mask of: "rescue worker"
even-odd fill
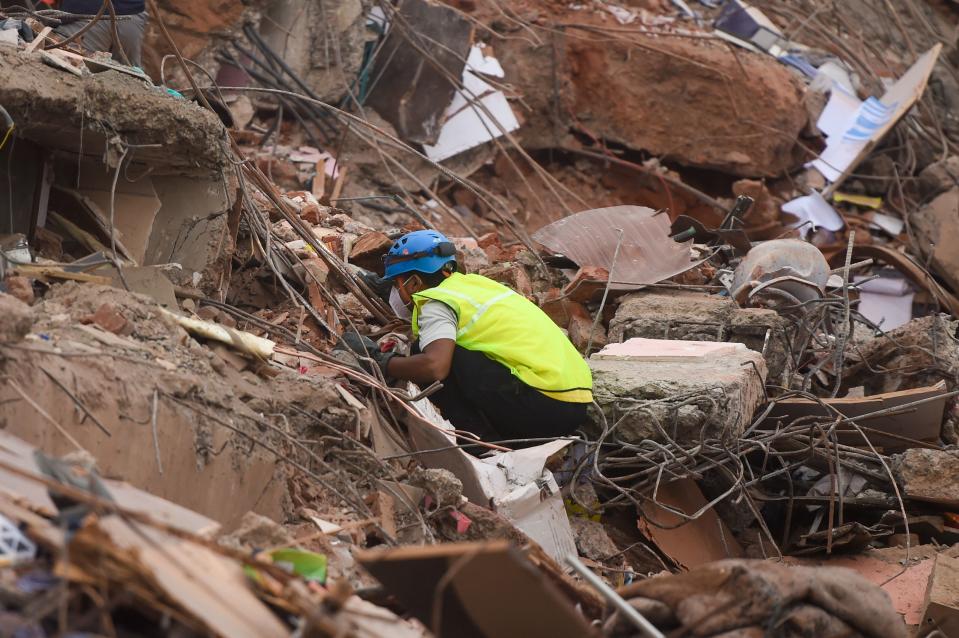
[[[589,366],[554,322],[538,307],[509,288],[483,276],[456,272],[455,246],[438,231],[424,230],[409,233],[396,241],[384,257],[385,279],[393,283],[392,306],[411,318],[413,338],[417,340],[410,357],[380,352],[371,340],[349,333],[343,340],[356,353],[370,357],[379,365],[384,377],[412,381],[423,387],[440,380],[444,387],[430,397],[456,429],[471,431],[486,442],[571,435],[586,419],[587,406],[592,400],[592,380]]]
[[[97,21],[90,26],[91,19],[68,22],[56,28],[55,32],[62,36],[70,37],[87,28],[80,37],[83,45],[87,50],[110,52],[114,61],[121,63],[125,63],[121,48],[132,66],[140,67],[142,62],[142,46],[144,35],[148,22],[148,14],[144,0],[111,0],[114,12],[120,18],[114,22],[109,11],[105,10]],[[104,8],[104,0],[62,0],[60,10],[67,13],[94,17]]]

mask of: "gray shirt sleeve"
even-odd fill
[[[439,339],[450,339],[455,341],[457,333],[458,320],[454,311],[444,303],[430,300],[422,306],[418,316],[419,334],[419,346],[421,350],[426,348],[430,343]]]

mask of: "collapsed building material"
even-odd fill
[[[475,638],[491,638],[508,635],[575,638],[594,635],[587,622],[549,581],[545,580],[517,549],[501,541],[484,544],[449,544],[436,547],[411,547],[365,552],[358,558],[408,609],[437,635],[454,635]]]
[[[670,225],[668,216],[645,207],[619,206],[581,212],[564,218],[537,231],[532,237],[551,250],[568,258],[581,267],[603,268],[610,279],[609,288],[615,290],[634,289],[644,284],[656,283],[691,269],[700,262],[693,260],[691,252],[692,241],[677,243],[669,239]]]
[[[771,623],[791,635],[810,635],[835,638],[851,635],[860,635],[872,638],[905,638],[908,633],[892,607],[888,596],[876,586],[849,570],[830,568],[791,567],[764,561],[727,560],[701,567],[684,574],[657,576],[623,588],[618,592],[662,630],[694,631],[697,636],[763,635]],[[631,635],[622,617],[617,614],[606,624],[611,636]]]
[[[959,631],[959,558],[951,557],[941,554],[936,556],[929,579],[926,595],[925,605],[920,626],[922,632],[940,633],[945,636],[949,636]]]
[[[162,89],[114,71],[73,77],[41,63],[37,57],[0,49],[0,75],[10,80],[0,87],[0,101],[17,124],[18,143],[7,145],[0,158],[16,175],[14,211],[8,211],[8,197],[0,203],[0,216],[8,226],[7,232],[23,232],[32,240],[37,233],[51,231],[74,243],[66,251],[75,259],[99,250],[111,255],[115,247],[120,257],[141,265],[180,263],[178,284],[215,292],[223,286],[231,264],[226,257],[233,241],[227,213],[233,205],[233,197],[220,174],[227,165],[225,132],[216,116],[185,99],[175,98]]]
[[[55,455],[81,448],[95,451],[103,471],[230,526],[250,509],[278,518],[289,505],[289,492],[282,461],[258,445],[251,446],[249,435],[263,425],[262,414],[276,411],[287,392],[301,393],[307,405],[334,407],[338,401],[323,381],[302,379],[294,372],[273,382],[236,371],[191,338],[154,301],[110,287],[70,283],[55,287],[31,311],[31,332],[22,339],[0,345],[6,354],[0,364],[8,382],[0,386],[3,408],[0,418],[6,431]],[[116,335],[93,324],[82,324],[107,302],[132,326],[130,336]],[[200,481],[206,489],[195,489]]]
[[[373,69],[373,76],[376,80],[369,90],[367,101],[382,117],[392,124],[402,138],[416,143],[433,145],[437,143],[444,120],[444,115],[462,75],[470,49],[473,29],[471,24],[450,7],[421,0],[402,0],[391,17],[390,28]]]
[[[955,212],[959,209],[959,188],[954,187],[940,195],[923,207],[913,213],[909,218],[921,240],[918,243],[928,261],[929,266],[946,282],[953,291],[959,291],[959,261],[949,247],[959,240],[959,221]]]
[[[911,499],[930,503],[955,510],[959,509],[959,452],[946,450],[926,449],[909,449],[897,457],[896,470],[902,483],[904,496]]]
[[[708,504],[704,496],[694,480],[688,478],[660,485],[650,496],[650,502],[642,508],[644,515],[640,519],[639,524],[645,535],[650,538],[663,553],[683,568],[690,569],[720,560],[743,557],[743,550],[727,525]],[[683,517],[697,516],[700,512],[704,514],[690,521]],[[683,516],[679,515],[670,510],[678,510]]]
[[[767,370],[762,356],[740,344],[722,344],[720,352],[715,351],[718,344],[632,338],[620,347],[612,346],[615,358],[605,358],[603,351],[592,356],[589,361],[593,374],[595,399],[602,412],[592,424],[592,430],[604,439],[638,444],[645,440],[692,442],[704,437],[730,439],[740,435],[751,420],[754,412],[764,401]],[[626,355],[617,350],[629,350]]]
[[[606,19],[580,11],[575,22],[558,18],[570,32],[569,36],[541,35],[549,45],[535,45],[523,39],[507,39],[497,43],[497,54],[507,72],[507,82],[524,88],[523,99],[533,111],[519,134],[525,148],[555,147],[570,129],[691,166],[711,168],[746,177],[778,175],[802,162],[803,153],[796,141],[809,120],[801,99],[803,89],[788,69],[767,56],[733,51],[716,37],[661,37],[658,33],[609,25]],[[727,78],[736,78],[737,92],[730,94],[727,90]],[[478,12],[492,24],[497,18],[495,11]],[[586,36],[598,33],[608,34],[598,40]],[[557,89],[563,102],[557,107]],[[550,5],[550,14],[561,9]]]
[[[769,379],[775,381],[792,371],[789,322],[772,309],[740,308],[728,297],[683,291],[635,292],[622,298],[614,316],[609,323],[609,342],[620,342],[633,338],[672,340],[711,341],[741,343],[763,355],[769,372]]]
[[[856,428],[846,422],[837,427],[837,440],[847,445],[864,446],[863,433],[870,444],[887,451],[901,450],[922,443],[933,444],[938,442],[947,398],[946,384],[941,382],[933,386],[860,397],[849,397],[816,401],[804,398],[787,398],[776,401],[768,415],[771,420],[783,419],[788,421],[811,416],[821,417],[825,422],[835,421],[837,412],[848,419],[883,412],[885,416],[869,418],[858,423]],[[896,407],[923,402],[897,411]]]

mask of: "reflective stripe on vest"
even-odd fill
[[[438,286],[413,295],[414,304],[412,325],[414,338],[419,336],[418,317],[423,304],[430,300],[442,302],[454,310],[458,320],[456,344],[467,349],[481,352],[510,369],[521,381],[553,398],[568,402],[585,403],[592,401],[592,377],[588,365],[555,323],[533,303],[504,285],[482,276],[454,273]]]

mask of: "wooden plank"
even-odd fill
[[[52,27],[47,26],[42,29],[40,33],[35,36],[34,40],[27,45],[25,49],[25,53],[31,53],[36,50],[38,46],[42,44],[52,31]]]

